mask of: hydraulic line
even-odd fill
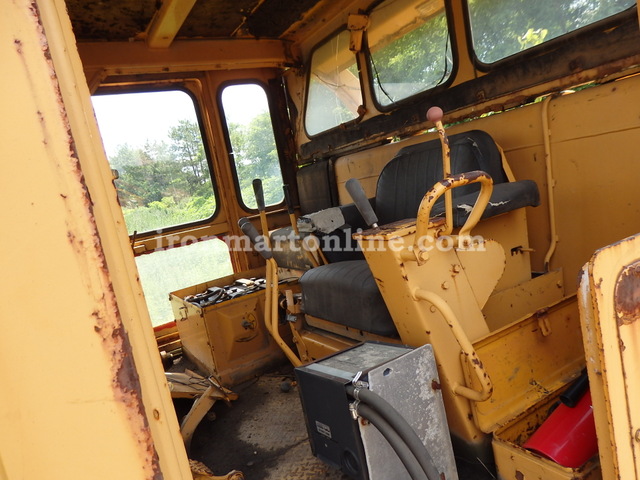
[[[396,453],[408,472],[412,480],[433,480],[427,476],[416,457],[393,427],[375,410],[364,403],[359,403],[356,408],[356,412],[363,418],[367,420],[376,427]]]
[[[349,395],[372,408],[386,420],[401,437],[418,461],[429,480],[438,480],[440,476],[439,472],[422,441],[404,417],[403,417],[382,397],[366,388],[359,388],[352,385],[347,385],[346,390]]]

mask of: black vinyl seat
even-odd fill
[[[393,335],[397,331],[365,259],[332,263],[308,270],[300,279],[305,312],[310,315],[350,327],[380,335]],[[415,217],[419,206],[425,193],[443,178],[441,145],[438,139],[402,148],[383,169],[378,180],[374,205],[380,225]],[[486,218],[527,206],[537,206],[539,202],[539,192],[535,182],[528,180],[509,182],[502,165],[501,153],[491,136],[486,132],[474,130],[449,137],[452,173],[462,173],[480,169],[492,177],[494,185],[492,196],[482,218]],[[481,188],[477,183],[453,189],[454,226],[459,227],[464,224]],[[444,215],[444,203],[442,197],[433,208],[432,216]]]
[[[305,312],[317,317],[325,319],[340,324],[379,335],[390,336],[396,334],[395,326],[372,274],[365,260],[351,260],[321,266],[311,269],[304,274],[300,280],[302,287]]]

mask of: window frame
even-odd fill
[[[353,119],[330,128],[314,134],[310,134],[308,130],[306,121],[309,103],[309,98],[311,78],[311,68],[313,55],[318,49],[328,43],[333,38],[343,32],[350,32],[346,23],[345,23],[314,45],[309,54],[307,65],[307,70],[305,74],[305,96],[304,101],[302,122],[305,135],[310,139],[318,137],[334,131],[345,126],[354,125],[359,122],[359,116]],[[366,109],[365,81],[361,62],[361,56],[356,52],[352,52],[355,59],[355,63],[358,71],[358,77],[363,105]]]
[[[274,114],[275,110],[268,86],[265,82],[255,78],[248,78],[244,79],[231,80],[223,82],[219,85],[216,97],[217,104],[220,115],[220,122],[224,135],[227,160],[231,170],[237,201],[241,208],[246,212],[253,214],[258,213],[258,209],[247,206],[243,200],[239,176],[237,171],[236,164],[228,128],[222,97],[223,92],[227,87],[239,85],[257,85],[264,91],[267,101],[278,159],[283,185],[286,184],[285,166],[284,161],[285,156],[282,144],[282,139],[276,127],[277,123]],[[283,200],[279,203],[265,206],[265,211],[277,210],[283,207],[285,200],[283,191]]]
[[[444,1],[444,7],[450,43],[452,62],[450,76],[443,82],[429,89],[419,92],[395,102],[385,105],[380,104],[375,93],[374,77],[372,69],[371,53],[369,48],[367,32],[365,32],[363,46],[363,50],[367,64],[367,86],[370,92],[372,101],[376,109],[384,114],[402,107],[404,105],[415,102],[416,100],[445,90],[450,87],[455,80],[460,63],[459,58],[456,39],[456,32],[453,26],[454,24],[453,13],[451,9],[450,2]],[[381,1],[376,4],[374,8],[385,2]],[[370,14],[373,8],[366,12]]]
[[[134,232],[128,235],[130,239],[146,240],[191,228],[205,225],[213,221],[221,213],[221,208],[219,192],[215,173],[212,152],[215,150],[210,147],[210,141],[206,131],[198,95],[195,89],[189,87],[189,80],[185,79],[180,81],[159,84],[146,82],[124,85],[107,85],[98,88],[91,96],[122,94],[147,93],[175,91],[180,91],[188,95],[193,104],[209,171],[215,204],[214,210],[209,217],[191,222],[161,228],[144,232]],[[113,182],[117,193],[116,179]]]
[[[481,72],[486,73],[506,67],[555,50],[560,45],[583,35],[588,37],[593,33],[606,30],[610,27],[614,27],[620,23],[620,20],[632,15],[637,16],[637,4],[633,5],[625,10],[618,13],[582,27],[566,33],[550,40],[513,54],[491,63],[482,62],[478,57],[474,45],[469,5],[468,0],[464,0],[462,5],[464,14],[464,22],[467,41],[467,47],[472,62],[475,68]]]

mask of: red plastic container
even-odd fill
[[[598,449],[590,392],[588,390],[573,409],[563,404],[559,405],[523,446],[527,449],[546,457],[565,467],[578,468],[597,453]]]

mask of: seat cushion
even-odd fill
[[[365,260],[353,260],[324,265],[307,271],[300,279],[305,313],[323,319],[356,329],[379,335],[389,336],[397,333],[395,326],[386,306],[371,272]]]

